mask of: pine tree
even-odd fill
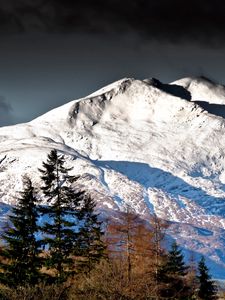
[[[37,201],[32,183],[28,177],[24,177],[24,189],[21,193],[16,206],[12,210],[13,214],[9,218],[10,222],[2,237],[6,245],[1,250],[0,256],[4,262],[0,266],[3,272],[0,274],[0,278],[2,282],[10,286],[13,286],[37,283],[40,276],[39,271],[41,267],[40,248],[40,241],[37,241],[35,235],[38,231],[38,224],[37,226],[38,214]]]
[[[176,242],[174,242],[171,247],[171,249],[168,254],[166,262],[162,267],[159,274],[159,279],[162,282],[160,294],[161,294],[162,298],[171,299],[189,299],[188,296],[190,292],[190,288],[186,284],[184,278],[187,273],[188,268],[184,262],[184,257]]]
[[[74,244],[77,238],[75,227],[77,223],[77,213],[80,201],[84,192],[76,192],[72,189],[71,185],[77,178],[73,176],[69,176],[68,173],[72,168],[67,168],[64,166],[65,162],[65,158],[63,155],[59,155],[56,150],[52,150],[48,156],[47,162],[43,162],[43,169],[39,169],[42,175],[41,178],[43,182],[43,186],[41,188],[49,205],[41,207],[41,213],[45,215],[49,218],[49,222],[45,222],[41,229],[45,237],[43,241],[48,247],[49,254],[46,261],[47,267],[55,270],[55,281],[59,283],[65,281],[69,276],[73,274],[73,261],[71,257],[73,250]]]
[[[202,256],[201,260],[199,261],[198,268],[199,275],[198,278],[200,286],[199,285],[199,290],[198,295],[200,298],[201,299],[208,300],[212,300],[217,299],[216,292],[216,288],[214,283],[211,279],[211,276],[209,275],[209,271],[207,267],[205,262],[205,258]]]
[[[79,215],[80,225],[78,243],[79,245],[77,254],[80,258],[79,264],[82,271],[89,274],[97,262],[98,263],[104,256],[105,250],[105,246],[102,240],[103,233],[102,228],[102,222],[98,220],[98,216],[95,212],[96,205],[90,195],[86,195],[83,200],[82,206]]]
[[[173,243],[169,252],[167,266],[166,264],[167,273],[170,273],[175,275],[179,275],[183,276],[187,274],[187,270],[188,268],[189,267],[185,266],[184,259],[184,257],[181,250],[178,246],[176,242],[173,242]]]

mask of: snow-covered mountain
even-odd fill
[[[1,214],[3,218],[8,209],[7,204],[13,204],[22,186],[22,174],[30,175],[37,186],[40,182],[38,169],[51,149],[55,148],[68,156],[68,164],[74,167],[73,174],[81,174],[80,184],[85,185],[95,198],[99,208],[109,214],[116,210],[123,210],[125,204],[129,204],[144,218],[148,218],[150,213],[155,212],[159,217],[171,221],[170,235],[180,243],[183,248],[206,255],[215,277],[225,278],[225,133],[225,88],[202,77],[200,78],[185,78],[166,85],[155,79],[137,80],[129,78],[122,79],[84,98],[72,101],[47,113],[28,123],[0,128],[0,199],[4,203]]]

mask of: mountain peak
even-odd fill
[[[81,99],[74,100],[43,115],[29,123],[0,128],[0,160],[2,168],[0,175],[0,190],[1,200],[12,205],[22,187],[22,175],[26,174],[31,176],[38,188],[40,184],[38,170],[50,149],[56,149],[68,157],[68,166],[72,166],[74,175],[81,175],[79,183],[92,194],[100,210],[123,210],[125,204],[129,204],[144,219],[154,212],[160,217],[171,222],[170,235],[187,249],[206,254],[209,258],[215,274],[225,277],[225,271],[222,275],[221,266],[225,266],[224,252],[225,242],[222,237],[225,229],[224,199],[225,169],[225,119],[217,113],[212,113],[212,108],[222,108],[223,104],[214,104],[218,101],[225,102],[225,95],[223,87],[212,83],[212,87],[187,77],[167,85],[156,78],[141,80],[129,78],[123,78]],[[204,102],[208,104],[207,110],[203,106]],[[217,249],[212,251],[215,244]]]
[[[220,104],[225,104],[225,88],[223,85],[215,83],[215,82],[208,78],[203,76],[199,76],[197,77],[186,77],[175,81],[170,84],[175,85],[173,84],[181,86],[190,92],[192,96],[192,100],[195,101],[204,101],[209,103]]]

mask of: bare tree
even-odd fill
[[[111,223],[108,227],[108,247],[109,255],[113,253],[113,256],[119,258],[119,257],[125,262],[126,268],[127,280],[130,285],[132,273],[132,258],[134,254],[135,249],[134,248],[134,238],[137,230],[139,217],[135,214],[128,205],[125,212],[120,213],[120,218],[121,216],[120,222],[115,223],[115,222]]]
[[[169,226],[168,222],[159,218],[158,218],[156,214],[153,214],[150,219],[151,228],[152,228],[153,237],[151,243],[152,243],[153,251],[153,263],[152,267],[154,268],[154,284],[155,298],[156,300],[160,299],[159,296],[159,290],[160,286],[159,277],[159,271],[161,267],[162,263],[164,259],[163,259],[165,255],[165,251],[162,244],[163,244],[164,240],[165,240],[166,232]]]

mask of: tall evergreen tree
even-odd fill
[[[76,253],[81,257],[79,264],[83,272],[89,273],[96,263],[98,263],[104,255],[105,247],[104,243],[102,240],[103,233],[102,228],[102,222],[98,221],[98,216],[95,212],[96,205],[91,196],[87,195],[88,196],[84,197],[81,209],[79,213],[80,226],[79,233],[79,238],[78,242],[79,244],[78,251],[80,252]]]
[[[211,276],[209,275],[209,271],[207,267],[205,261],[205,259],[202,255],[200,262],[199,260],[198,269],[199,274],[198,278],[200,286],[199,285],[199,290],[198,295],[200,299],[208,300],[212,300],[217,299],[215,283],[211,280]]]
[[[170,273],[175,275],[179,275],[183,276],[187,274],[187,270],[188,268],[185,264],[184,259],[184,255],[183,257],[182,251],[178,246],[176,242],[174,241],[169,252],[168,256],[168,260],[166,265],[166,269],[167,273]]]
[[[184,278],[187,273],[187,267],[184,262],[184,257],[176,242],[174,242],[171,247],[171,249],[168,254],[166,262],[162,267],[160,271],[159,278],[163,284],[161,285],[161,289],[160,293],[162,298],[171,299],[189,299],[190,288],[186,284]]]
[[[0,278],[3,283],[14,286],[28,284],[33,284],[37,283],[40,276],[39,269],[41,268],[40,247],[40,241],[37,241],[35,235],[38,231],[38,227],[37,223],[38,217],[37,201],[32,183],[28,177],[24,177],[24,190],[20,193],[20,197],[16,205],[12,210],[13,214],[9,218],[10,222],[2,237],[6,245],[1,250],[0,255],[4,263],[0,264],[1,271]]]
[[[65,158],[63,155],[59,155],[56,150],[52,150],[48,156],[46,162],[43,162],[43,169],[39,169],[42,175],[41,178],[43,182],[43,186],[41,188],[46,199],[49,205],[41,207],[41,213],[48,216],[50,221],[45,223],[42,227],[42,231],[45,235],[44,242],[48,246],[49,254],[47,258],[47,266],[55,270],[56,275],[55,278],[56,282],[62,282],[66,280],[69,275],[73,274],[73,261],[71,257],[75,239],[77,238],[75,228],[78,208],[80,204],[80,201],[84,192],[76,192],[72,189],[71,185],[77,178],[73,176],[69,176],[68,173],[71,169],[64,166],[65,162]]]

